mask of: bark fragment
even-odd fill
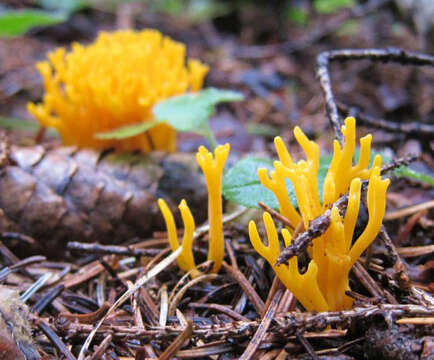
[[[76,241],[110,243],[120,243],[134,237],[148,236],[151,230],[162,228],[163,223],[156,202],[157,197],[164,197],[173,210],[182,198],[187,198],[198,223],[204,219],[206,212],[206,189],[202,175],[197,170],[193,156],[166,155],[157,153],[147,156],[130,154],[122,155],[107,153],[100,153],[90,150],[81,150],[71,147],[61,147],[49,150],[39,146],[35,147],[12,147],[9,155],[12,164],[2,169],[0,173],[0,230],[20,232],[31,236],[38,240],[39,250],[45,253],[58,253],[59,247],[63,248],[67,241]]]

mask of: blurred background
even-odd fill
[[[211,66],[205,85],[240,90],[247,96],[245,102],[223,106],[211,122],[217,136],[221,141],[230,140],[239,152],[268,152],[270,140],[278,133],[292,143],[290,132],[294,125],[301,125],[306,133],[321,143],[329,144],[333,135],[326,117],[323,97],[315,73],[316,56],[323,51],[344,48],[375,48],[398,47],[411,51],[433,53],[434,0],[304,0],[282,1],[236,0],[232,1],[204,0],[153,0],[131,1],[73,0],[8,0],[0,3],[0,127],[14,130],[12,135],[17,142],[32,143],[38,127],[26,110],[26,103],[30,101],[39,102],[43,93],[42,79],[35,68],[35,63],[45,58],[48,52],[59,46],[69,47],[73,41],[90,43],[99,32],[117,29],[133,29],[154,28],[187,45],[188,53]],[[408,122],[433,123],[434,107],[434,72],[432,67],[420,67],[378,63],[367,60],[331,64],[332,85],[338,101],[372,116],[402,123]],[[421,154],[426,150],[432,150],[432,139],[411,138],[401,133],[392,133],[379,129],[374,138],[375,146],[387,148],[398,156],[410,152]],[[203,140],[193,135],[181,134],[180,151],[194,151]]]

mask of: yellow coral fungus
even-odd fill
[[[204,174],[208,190],[208,208],[209,230],[209,242],[208,259],[214,262],[212,272],[218,272],[222,264],[224,256],[224,243],[223,230],[222,207],[222,176],[225,163],[230,150],[230,144],[216,146],[214,155],[201,145],[196,155],[197,161]],[[183,199],[179,206],[184,224],[183,250],[177,261],[180,268],[184,271],[191,271],[193,278],[201,273],[196,268],[193,256],[192,248],[195,226],[194,219],[186,203]],[[159,199],[158,204],[165,220],[168,234],[168,238],[172,251],[178,250],[179,245],[175,222],[172,214],[166,203],[163,199]]]
[[[306,159],[295,163],[289,153],[281,137],[276,137],[274,141],[279,160],[274,163],[275,169],[270,172],[271,180],[267,175],[267,169],[258,169],[258,177],[263,185],[274,192],[279,203],[280,211],[291,223],[294,229],[302,217],[306,229],[310,220],[317,217],[343,194],[347,192],[353,178],[359,177],[363,180],[368,179],[374,166],[381,167],[381,156],[377,155],[371,168],[369,166],[372,135],[367,135],[360,140],[360,158],[356,166],[352,165],[355,148],[355,119],[350,117],[345,120],[345,126],[341,127],[345,138],[345,143],[342,150],[336,139],[334,143],[334,152],[330,167],[325,177],[323,189],[323,202],[320,201],[317,180],[317,175],[319,167],[319,146],[314,142],[309,140],[299,127],[294,128],[294,134],[296,138],[306,155]],[[282,186],[286,177],[294,184],[295,193],[299,202],[299,207],[301,218],[289,199],[286,189]]]
[[[224,256],[224,241],[223,234],[222,211],[222,176],[225,163],[230,150],[230,144],[217,146],[215,150],[214,155],[201,145],[196,155],[197,161],[203,172],[206,180],[208,191],[208,208],[209,232],[209,244],[208,259],[214,262],[212,272],[218,272],[222,264]]]
[[[274,169],[268,178],[266,170],[258,170],[258,177],[264,185],[274,192],[279,202],[281,213],[286,216],[294,227],[298,224],[299,218],[303,220],[305,228],[309,227],[309,222],[321,215],[341,195],[349,191],[346,215],[342,218],[337,207],[331,208],[331,224],[325,233],[314,240],[310,250],[311,260],[307,271],[302,276],[298,271],[298,258],[293,256],[288,265],[275,266],[275,262],[280,253],[276,229],[269,215],[265,213],[264,218],[269,244],[266,248],[260,240],[254,222],[249,223],[249,233],[252,244],[257,251],[269,261],[279,278],[294,294],[307,310],[327,311],[346,309],[352,305],[352,301],[344,292],[349,289],[348,276],[350,269],[363,252],[375,238],[381,226],[386,206],[385,197],[389,180],[382,180],[380,173],[381,157],[377,156],[372,167],[368,169],[370,153],[371,135],[362,138],[360,159],[357,165],[352,165],[355,147],[355,120],[348,117],[342,130],[346,140],[343,149],[335,141],[335,151],[324,185],[324,192],[322,205],[319,196],[317,178],[319,166],[319,146],[308,139],[298,127],[294,131],[295,137],[305,152],[307,159],[294,163],[287,149],[280,138],[275,139],[276,149],[280,160],[274,163]],[[369,179],[368,192],[367,196],[369,219],[365,229],[352,246],[351,245],[359,211],[361,192],[361,179]],[[293,185],[297,199],[300,215],[289,201],[284,182],[285,177],[289,179]],[[282,235],[287,247],[291,241],[291,235],[287,229],[282,229]]]
[[[109,131],[123,126],[152,120],[152,107],[161,100],[190,91],[199,91],[208,70],[207,66],[194,59],[186,59],[184,44],[174,41],[155,30],[144,30],[139,32],[131,31],[118,31],[111,33],[101,33],[93,44],[86,46],[75,43],[68,54],[64,48],[59,48],[48,55],[48,61],[38,62],[37,67],[42,75],[46,92],[41,104],[28,103],[28,109],[42,125],[57,128],[65,145],[77,145],[82,147],[101,148],[113,147],[120,151],[140,149],[145,153],[155,149],[172,151],[176,149],[176,131],[168,125],[162,124],[150,129],[146,133],[122,140],[100,140],[95,138],[96,134]]]
[[[327,311],[328,307],[327,303],[322,293],[319,288],[316,278],[317,276],[318,268],[315,262],[311,261],[307,270],[304,274],[300,274],[298,267],[298,261],[296,256],[290,259],[288,265],[273,266],[280,254],[278,236],[275,225],[269,213],[265,212],[263,218],[269,243],[266,247],[262,241],[261,241],[254,221],[250,221],[249,226],[249,234],[251,242],[256,251],[268,261],[273,268],[279,278],[286,287],[292,291],[294,295],[303,305],[309,311]],[[282,232],[286,247],[290,245],[292,240],[290,233],[287,229],[283,229]]]
[[[184,234],[182,242],[183,249],[177,260],[178,265],[180,269],[187,272],[191,271],[192,277],[196,277],[201,273],[196,268],[192,249],[195,226],[194,219],[188,206],[185,200],[182,200],[179,206],[184,225]],[[166,203],[163,199],[159,199],[158,202],[159,208],[163,215],[167,229],[169,243],[172,251],[175,251],[180,247],[178,239],[176,226],[173,215]]]
[[[370,154],[372,139],[372,135],[369,134],[360,139],[360,154],[358,163],[353,166],[352,164],[355,148],[355,133],[356,121],[352,116],[344,120],[346,125],[342,127],[342,132],[345,138],[345,142],[342,150],[338,141],[334,140],[334,151],[332,160],[324,182],[323,201],[323,207],[326,208],[340,196],[347,192],[352,179],[358,177],[364,180],[369,179],[372,168],[381,167],[382,160],[380,155],[375,156],[371,169],[369,170]]]

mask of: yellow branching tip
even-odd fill
[[[288,265],[274,266],[275,262],[280,253],[277,231],[271,216],[265,212],[263,218],[269,245],[264,245],[259,236],[256,225],[252,220],[249,225],[249,234],[251,242],[256,251],[268,261],[280,279],[307,310],[328,311],[347,309],[352,306],[352,300],[345,293],[349,288],[348,277],[350,269],[366,248],[372,243],[379,231],[384,216],[386,204],[386,191],[390,181],[381,178],[381,156],[377,155],[370,169],[369,164],[372,136],[368,135],[360,140],[360,158],[357,164],[353,165],[353,159],[356,145],[355,118],[347,118],[342,129],[346,142],[342,148],[335,140],[333,157],[323,185],[323,202],[320,201],[317,180],[319,165],[319,146],[307,138],[300,128],[294,128],[294,135],[305,153],[307,159],[294,162],[281,138],[275,138],[275,145],[280,161],[274,162],[274,170],[258,169],[258,177],[262,184],[273,192],[278,200],[281,214],[288,218],[295,229],[299,220],[303,220],[305,228],[309,227],[309,222],[321,215],[342,195],[348,192],[348,206],[343,216],[335,206],[331,210],[331,224],[325,233],[314,240],[309,252],[311,259],[307,271],[303,274],[299,274],[297,257],[290,258]],[[369,180],[367,197],[369,220],[363,233],[353,242],[354,231],[359,213],[362,180]],[[298,211],[291,205],[285,185],[285,178],[292,182],[297,199]],[[283,229],[282,234],[286,247],[292,242],[291,234],[287,229]]]
[[[230,144],[217,146],[214,153],[210,152],[203,146],[199,147],[196,157],[197,161],[203,172],[206,180],[208,191],[209,241],[208,260],[213,261],[212,272],[218,272],[223,262],[224,254],[223,219],[222,214],[222,177],[224,166],[230,150]],[[190,210],[185,200],[182,200],[179,207],[184,225],[184,235],[182,243],[183,248],[181,254],[177,259],[180,269],[187,272],[190,271],[193,277],[197,276],[201,273],[196,269],[192,249],[195,227],[195,222]],[[172,250],[175,251],[180,246],[178,240],[176,227],[173,215],[166,203],[163,199],[159,199],[158,204],[165,220],[168,234],[168,239]]]
[[[65,145],[75,145],[92,148],[114,148],[119,151],[141,150],[145,153],[154,150],[176,151],[176,134],[174,129],[164,124],[156,126],[143,134],[122,140],[102,140],[95,138],[96,134],[110,131],[120,127],[153,120],[152,109],[156,103],[167,98],[187,92],[200,90],[209,67],[194,59],[186,59],[186,49],[184,44],[174,41],[155,30],[117,31],[111,33],[101,32],[95,42],[86,46],[76,43],[72,45],[72,49],[68,54],[64,48],[59,48],[48,54],[48,60],[38,63],[37,67],[43,78],[45,93],[41,104],[28,103],[28,111],[44,126],[57,128]]]
[[[184,225],[184,234],[182,242],[182,251],[177,260],[178,265],[180,269],[186,272],[191,272],[192,277],[196,277],[200,275],[200,273],[196,268],[192,250],[195,227],[195,222],[190,210],[185,200],[182,200],[179,207]],[[168,238],[171,249],[174,251],[178,249],[180,245],[178,239],[176,226],[173,215],[166,202],[161,197],[158,201],[159,208],[163,215],[165,221],[168,234]]]

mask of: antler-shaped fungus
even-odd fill
[[[208,260],[212,260],[214,264],[212,271],[218,272],[222,264],[224,256],[224,243],[223,230],[222,207],[222,177],[224,166],[230,150],[230,144],[216,146],[214,154],[208,151],[205,147],[201,146],[196,155],[197,161],[203,172],[206,180],[208,191],[209,241]],[[192,249],[192,245],[194,236],[195,224],[194,219],[186,203],[183,199],[179,206],[184,224],[183,250],[177,260],[180,268],[184,271],[191,271],[193,278],[201,273],[196,270]],[[172,214],[166,203],[163,199],[159,199],[158,204],[165,220],[167,229],[169,242],[172,250],[175,251],[179,246],[175,222]]]
[[[196,268],[192,249],[195,227],[195,222],[190,210],[185,200],[181,200],[179,207],[184,225],[184,234],[182,242],[182,246],[183,248],[181,254],[177,257],[177,262],[180,269],[186,272],[192,271],[191,272],[192,277],[196,277],[200,275],[200,272]],[[158,202],[159,208],[163,215],[167,228],[169,244],[173,252],[179,248],[179,243],[176,226],[173,215],[167,204],[163,199],[159,199]]]
[[[260,238],[254,221],[250,221],[249,226],[249,236],[252,244],[256,251],[268,261],[279,278],[286,287],[292,291],[294,295],[308,311],[327,311],[328,307],[327,303],[318,285],[317,278],[318,268],[315,262],[311,261],[306,272],[301,275],[298,269],[298,259],[296,256],[291,258],[287,265],[283,264],[275,267],[276,261],[280,254],[280,249],[277,231],[273,220],[269,212],[263,213],[263,220],[265,225],[268,241],[268,246],[264,245]],[[281,233],[284,238],[285,246],[289,246],[292,240],[292,236],[287,229],[282,229]]]
[[[265,186],[274,192],[279,202],[281,212],[295,227],[299,218],[303,220],[305,228],[309,227],[309,222],[319,216],[341,195],[349,191],[348,205],[344,218],[342,218],[337,207],[333,207],[331,213],[331,224],[324,234],[314,239],[310,251],[311,259],[307,272],[301,275],[298,271],[298,257],[291,258],[288,265],[274,266],[280,254],[277,232],[269,214],[263,214],[269,245],[265,246],[260,240],[254,222],[249,223],[249,233],[252,244],[257,251],[268,260],[280,279],[294,294],[307,310],[330,311],[349,308],[353,301],[344,292],[349,289],[348,274],[355,262],[375,238],[379,231],[385,211],[386,202],[385,198],[389,180],[382,180],[380,173],[381,167],[381,157],[377,154],[372,168],[368,169],[372,136],[369,135],[361,139],[360,161],[354,167],[352,163],[355,147],[355,118],[347,118],[342,129],[346,141],[343,150],[335,140],[333,158],[324,183],[323,205],[320,201],[317,182],[319,163],[319,146],[308,139],[298,126],[294,130],[295,137],[308,158],[295,164],[281,138],[275,138],[275,145],[280,161],[275,161],[269,178],[265,169],[258,169],[258,177]],[[361,179],[369,179],[367,199],[368,205],[369,221],[360,237],[351,245],[360,205],[361,189]],[[294,188],[300,213],[299,215],[289,200],[284,181],[285,177],[290,180]],[[282,229],[282,235],[287,247],[291,241],[291,235],[287,229]]]

